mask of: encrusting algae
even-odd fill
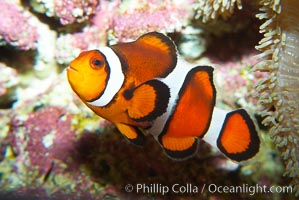
[[[262,6],[260,9],[261,13],[257,15],[258,18],[265,21],[260,27],[260,32],[264,33],[264,37],[256,48],[263,52],[257,57],[262,61],[255,66],[255,70],[270,72],[270,75],[261,82],[257,87],[258,92],[260,97],[259,101],[264,107],[262,115],[266,117],[262,124],[271,125],[270,134],[277,147],[282,153],[286,168],[284,174],[292,178],[291,186],[293,184],[297,197],[299,194],[299,149],[298,145],[299,137],[299,106],[298,106],[299,92],[299,28],[298,24],[299,20],[299,0],[286,0],[282,1],[276,0],[263,0],[259,2]]]

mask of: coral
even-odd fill
[[[180,55],[185,59],[191,62],[199,58],[202,54],[202,53],[206,51],[206,41],[204,37],[203,36],[203,32],[201,29],[197,29],[193,27],[189,26],[188,26],[182,30],[179,36],[178,40],[178,44],[177,48]]]
[[[1,180],[0,185],[1,189],[0,198],[8,199],[3,197],[1,193],[11,192],[11,190],[17,191],[14,198],[28,197],[28,199],[36,198],[43,199],[97,199],[96,196],[113,195],[114,191],[110,185],[110,190],[104,191],[104,187],[90,180],[86,173],[76,161],[76,157],[79,153],[76,147],[77,141],[81,136],[81,132],[91,130],[95,132],[100,131],[106,126],[99,118],[92,118],[89,113],[74,97],[69,91],[69,86],[65,79],[65,73],[53,79],[43,80],[32,80],[39,88],[22,91],[19,99],[14,105],[14,109],[4,111],[0,110],[0,129],[1,133],[0,138],[0,166]],[[82,108],[76,107],[76,101]],[[35,93],[31,90],[37,90]]]
[[[36,43],[38,39],[38,34],[35,26],[31,24],[31,18],[27,11],[26,11],[15,2],[10,2],[1,0],[0,3],[0,18],[2,19],[0,22],[0,46],[7,43],[13,46],[23,50],[34,49],[36,48]]]
[[[242,9],[242,7],[241,0],[198,0],[194,5],[194,9],[196,10],[196,14],[195,18],[199,19],[200,18],[201,18],[203,22],[208,22],[206,21],[214,20],[221,16],[225,18],[229,17],[233,12],[235,8],[236,5],[238,9]]]
[[[91,23],[93,27],[93,25],[103,32],[105,32],[110,28],[112,27],[112,23],[114,15],[116,14],[119,9],[121,5],[121,1],[120,0],[116,0],[112,1],[102,0],[95,15],[91,18]]]
[[[189,4],[191,5],[192,1],[185,1],[184,4],[169,0],[163,1],[164,2],[155,0],[151,1],[143,1],[139,1],[140,4],[130,4],[131,6],[134,5],[137,7],[129,7],[125,9],[120,9],[117,15],[113,16],[112,29],[114,36],[117,37],[118,41],[126,41],[139,36],[147,32],[154,31],[167,32],[171,32],[180,30],[186,23],[192,13],[190,11]]]
[[[107,43],[113,43],[131,40],[134,39],[144,33],[151,31],[169,32],[178,31],[186,24],[192,13],[188,6],[192,1],[188,2],[183,5],[169,0],[163,2],[155,0],[153,1],[146,1],[140,0],[138,4],[130,4],[130,1],[122,3],[118,0],[114,1],[107,1],[103,0],[100,4],[96,13],[91,19],[90,26],[86,26],[81,32],[62,34],[58,37],[55,57],[60,64],[67,64],[83,50],[97,48],[106,44]]]
[[[106,32],[101,30],[94,26],[89,26],[91,27],[87,27],[82,31],[84,32],[70,34],[66,34],[59,36],[56,42],[56,46],[55,55],[56,61],[60,64],[69,64],[69,62],[73,59],[82,51],[89,49],[95,49],[99,47],[100,46],[104,46],[106,42],[107,35]]]
[[[28,152],[27,157],[27,162],[21,161],[25,157],[19,156],[16,158],[16,162],[24,163],[28,163],[29,168],[33,167],[32,169],[38,167],[36,176],[39,178],[40,176],[45,175],[47,171],[50,167],[54,159],[62,160],[63,161],[68,159],[66,157],[71,149],[72,138],[76,135],[67,127],[70,126],[70,120],[72,116],[70,115],[65,116],[65,111],[58,107],[48,107],[42,110],[32,113],[31,112],[25,120],[19,119],[15,115],[12,119],[11,124],[12,129],[11,132],[14,137],[11,142],[14,146],[17,155],[21,155],[25,155],[23,151]],[[23,133],[21,133],[25,135],[20,135],[18,126],[24,126]],[[64,135],[65,136],[63,140],[60,138]],[[41,159],[44,162],[40,162]]]
[[[107,33],[111,25],[114,12],[119,6],[120,1],[111,1],[113,2],[105,1],[101,1],[98,9],[95,15],[91,19],[91,25],[86,27],[80,32],[61,34],[58,38],[56,42],[55,58],[59,64],[67,64],[78,55],[81,51],[89,49],[95,49],[101,46],[106,45],[108,36]]]
[[[14,164],[11,166],[10,177],[5,180],[6,184],[10,183],[12,187],[18,187],[19,194],[28,195],[31,189],[41,198],[55,197],[60,198],[61,195],[68,195],[75,199],[77,198],[82,199],[86,198],[90,199],[93,194],[87,191],[91,191],[95,184],[91,184],[89,179],[80,171],[79,166],[74,163],[74,156],[76,153],[75,144],[76,134],[71,128],[73,115],[67,114],[65,109],[60,107],[49,106],[28,114],[27,118],[22,118],[14,112],[11,122],[11,128],[8,141],[15,153]],[[75,187],[81,191],[76,194],[71,187]],[[54,185],[63,189],[56,192]],[[18,184],[13,183],[18,178]]]
[[[253,112],[257,105],[257,98],[255,94],[255,86],[258,80],[265,76],[265,74],[259,72],[251,73],[250,70],[257,62],[257,61],[251,57],[256,54],[252,53],[251,54],[247,54],[240,58],[240,62],[229,61],[231,62],[222,62],[218,63],[217,72],[215,75],[215,84],[223,90],[218,90],[218,98],[223,100],[222,101],[230,107],[241,107],[251,109]],[[228,93],[229,90],[234,90],[233,94]]]
[[[50,76],[54,74],[56,69],[57,64],[56,66],[57,61],[55,59],[55,51],[56,47],[57,33],[51,29],[48,25],[42,23],[35,18],[35,22],[34,23],[36,24],[37,30],[40,36],[37,43],[37,53],[35,65],[34,64],[33,68],[35,71],[35,75],[40,78],[45,78]]]
[[[16,100],[16,87],[18,83],[17,75],[17,71],[14,69],[6,66],[5,64],[1,63],[0,64],[0,75],[1,73],[0,80],[0,108],[9,108],[12,103]]]
[[[259,43],[257,47],[262,53],[256,57],[262,59],[255,67],[256,70],[271,72],[268,77],[261,81],[257,88],[260,98],[258,102],[264,106],[262,114],[266,117],[263,123],[272,126],[270,133],[276,146],[280,150],[286,166],[285,175],[292,178],[292,183],[299,196],[299,148],[298,144],[299,138],[299,108],[298,106],[299,92],[298,88],[299,84],[298,74],[299,76],[299,30],[298,26],[299,12],[299,2],[295,0],[276,1],[278,0],[262,0],[260,3],[262,7],[260,9],[261,13],[257,15],[258,18],[265,21],[260,27],[260,32],[264,34],[264,38]]]
[[[274,70],[274,74],[258,88],[261,92],[277,92],[282,100],[280,104],[273,93],[272,103],[262,102],[264,106],[271,106],[281,113],[279,105],[285,106],[289,103],[291,91],[279,93],[282,89],[272,84],[280,78],[286,81],[293,80],[289,73],[279,77],[278,68],[269,68],[260,64],[256,66],[269,72],[249,72],[248,68],[255,64],[253,47],[256,43],[255,38],[244,36],[246,32],[250,35],[257,35],[257,22],[251,19],[256,5],[251,1],[231,0],[190,0],[186,1],[176,0],[112,0],[32,0],[28,1],[10,0],[0,0],[1,13],[0,32],[1,41],[0,58],[0,199],[74,199],[189,199],[199,198],[218,199],[248,199],[248,194],[230,194],[210,193],[206,190],[201,194],[167,194],[169,195],[126,193],[123,187],[127,184],[146,183],[144,184],[160,183],[166,185],[191,183],[200,187],[204,184],[216,183],[218,185],[240,185],[245,184],[285,185],[289,179],[283,179],[281,164],[268,138],[260,156],[254,162],[246,163],[236,168],[222,155],[201,141],[198,155],[188,161],[175,162],[166,157],[159,145],[151,136],[146,136],[148,140],[144,148],[138,148],[128,143],[111,124],[95,115],[73,94],[67,82],[64,67],[83,50],[134,39],[144,33],[153,30],[166,33],[173,38],[184,57],[202,65],[215,65],[215,74],[221,106],[235,107],[242,106],[250,107],[253,112],[258,108],[252,95],[253,87],[259,77],[264,77]],[[296,55],[289,51],[290,30],[293,26],[283,25],[281,31],[289,30],[283,35],[272,35],[271,28],[292,21],[284,15],[279,6],[274,9],[262,9],[270,15],[277,16],[263,26],[270,38],[262,40],[261,48],[268,59],[263,63],[272,63],[270,49],[288,50],[283,54]],[[278,143],[281,139],[281,149],[285,151],[284,156],[294,156],[294,141],[291,132],[287,132],[287,139],[280,133],[273,137]],[[292,110],[285,116],[272,120],[276,112],[266,111],[272,115],[268,119],[278,127],[278,119],[287,124],[291,117],[295,118]],[[289,173],[296,173],[295,162],[288,161]],[[276,198],[277,194],[260,194],[256,197]],[[197,19],[193,18],[192,4],[197,10]],[[286,40],[285,45],[277,46],[281,38]],[[290,198],[290,194],[281,194],[280,198]],[[261,0],[267,7],[275,4],[266,4],[267,0]],[[216,23],[202,23],[198,26],[200,20]],[[266,135],[266,130],[262,130],[262,136]],[[289,151],[284,145],[288,141]],[[295,1],[285,0],[287,4]],[[213,35],[222,36],[217,39]],[[288,71],[295,72],[293,68]]]
[[[96,0],[72,0],[74,1],[66,0],[31,0],[31,5],[35,11],[43,13],[50,17],[54,16],[58,18],[61,24],[64,25],[71,24],[75,22],[82,22],[86,20],[93,14],[96,12],[96,8],[100,1]]]
[[[9,129],[10,129],[9,123],[11,120],[10,110],[3,110],[0,112],[0,164],[5,157],[7,145],[4,141],[8,137],[9,133]],[[1,164],[0,165],[0,169],[1,168]],[[1,187],[1,183],[0,185]]]
[[[166,157],[157,143],[152,137],[148,137],[149,140],[144,150],[130,144],[108,124],[85,110],[83,105],[71,95],[70,90],[65,88],[65,80],[60,77],[53,85],[47,81],[48,89],[40,91],[40,93],[33,95],[31,99],[21,99],[14,105],[15,109],[5,113],[0,110],[0,123],[7,123],[4,127],[0,142],[0,171],[2,175],[0,185],[2,192],[16,191],[13,196],[18,198],[23,197],[45,199],[101,199],[105,197],[118,197],[130,198],[131,194],[124,193],[123,187],[128,183],[135,184],[141,182],[149,184],[155,182],[166,184],[173,184],[180,180],[180,184],[191,183],[201,185],[206,181],[204,173],[212,177],[228,176],[227,171],[235,171],[229,166],[229,161],[218,153],[211,152],[210,147],[202,143],[200,148],[201,154],[192,160],[182,163],[174,162]],[[191,170],[189,166],[198,166]],[[76,109],[76,104],[83,107]],[[209,165],[217,165],[210,169]],[[60,97],[58,102],[56,97]]]

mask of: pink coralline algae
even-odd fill
[[[146,135],[147,142],[142,149],[128,143],[113,125],[95,115],[73,94],[67,80],[64,69],[82,50],[93,49],[135,39],[145,33],[151,31],[157,31],[169,35],[175,42],[181,55],[199,65],[210,65],[214,67],[214,83],[217,88],[217,106],[224,108],[246,107],[252,114],[257,108],[256,101],[253,97],[254,87],[258,79],[268,75],[263,72],[252,73],[248,70],[257,62],[252,56],[257,52],[253,50],[257,42],[259,21],[253,19],[257,4],[247,0],[242,1],[243,9],[239,11],[241,0],[164,0],[33,0],[0,0],[0,45],[7,45],[0,48],[0,199],[40,199],[47,200],[70,199],[74,200],[125,199],[234,199],[249,199],[248,193],[212,193],[207,190],[194,194],[173,192],[163,196],[158,193],[139,193],[135,190],[129,193],[125,191],[125,185],[130,184],[135,185],[142,183],[149,185],[155,183],[170,186],[174,184],[185,185],[189,183],[200,187],[211,184],[232,186],[245,184],[286,185],[286,180],[281,179],[282,167],[268,137],[264,137],[265,128],[261,126],[261,135],[267,146],[261,146],[261,154],[257,159],[244,163],[237,168],[221,154],[203,142],[198,147],[198,155],[183,162],[175,162],[167,157],[153,137]],[[256,199],[274,198],[278,195],[285,200],[290,196],[268,192],[267,197],[260,193],[254,195]],[[194,8],[202,10],[200,19],[196,19]],[[212,23],[202,23],[201,19],[214,19]],[[17,196],[5,198],[4,193]],[[204,7],[197,7],[202,3],[206,3]],[[222,16],[231,16],[225,20]],[[190,56],[193,52],[197,52],[195,56]],[[294,166],[289,165],[293,173]],[[18,51],[33,49],[35,51]]]
[[[61,35],[57,39],[55,55],[56,59],[58,63],[63,64],[63,63],[67,64],[81,52],[88,49],[97,48],[100,46],[103,46],[107,44],[108,31],[111,27],[112,22],[114,13],[118,8],[120,4],[120,1],[115,1],[110,2],[106,1],[101,1],[96,13],[91,19],[91,25],[84,28],[82,32],[78,32]]]
[[[19,48],[23,50],[34,49],[36,48],[36,43],[38,39],[38,35],[36,27],[30,24],[30,16],[27,16],[27,13],[19,6],[12,2],[0,1],[0,11],[1,9],[0,16],[0,45],[2,44],[1,40],[4,40],[4,44],[7,43],[11,45]]]
[[[61,64],[65,63],[67,64],[82,51],[92,48],[95,48],[102,45],[105,45],[107,35],[105,31],[102,31],[98,29],[98,28],[94,26],[89,26],[91,27],[87,27],[82,31],[84,32],[79,32],[71,34],[61,35],[57,40],[55,54],[56,61]]]
[[[114,17],[116,13],[114,12],[116,11],[120,8],[121,2],[120,0],[116,0],[112,1],[102,0],[104,1],[101,1],[96,13],[95,14],[91,19],[91,24],[96,27],[100,30],[105,32],[107,30],[110,28]]]
[[[64,25],[72,24],[76,22],[82,22],[88,19],[89,19],[90,16],[96,12],[97,5],[99,4],[99,0],[31,0],[31,4],[34,10],[38,12],[45,13],[46,15],[50,17],[54,17],[58,18],[61,24]]]
[[[11,103],[15,101],[15,93],[16,87],[18,83],[17,75],[18,75],[17,71],[14,69],[9,67],[2,63],[0,63],[0,75],[1,73],[0,80],[0,109],[2,108],[6,108],[10,107]]]
[[[16,82],[17,71],[14,69],[9,67],[2,63],[0,63],[0,75],[1,73],[0,80],[0,98],[3,94],[4,96],[7,92],[8,88],[16,84],[17,80]]]
[[[184,5],[180,5],[173,2],[173,1],[168,0],[166,1],[155,1],[147,2],[144,7],[138,8],[128,9],[124,11],[120,11],[118,14],[113,17],[112,30],[115,35],[119,40],[124,41],[133,38],[137,37],[144,33],[157,30],[164,32],[172,32],[175,30],[180,30],[187,21],[192,13],[188,7],[190,2],[186,1]]]
[[[6,140],[12,147],[15,154],[15,162],[12,167],[11,177],[18,176],[24,179],[22,184],[18,186],[13,186],[18,188],[18,195],[30,195],[32,191],[40,199],[59,199],[64,199],[68,197],[71,199],[93,199],[91,196],[98,192],[90,192],[95,185],[90,179],[81,172],[79,164],[75,162],[78,153],[76,147],[76,133],[71,128],[72,114],[67,114],[64,108],[53,106],[49,106],[44,108],[36,108],[35,112],[30,113],[26,119],[19,118],[18,115],[12,116],[10,134]],[[13,178],[9,178],[7,181],[12,181]],[[75,189],[79,192],[74,192]]]
[[[98,0],[72,0],[74,1],[66,0],[54,0],[55,5],[54,10],[56,16],[59,17],[61,24],[65,25],[67,24],[71,24],[75,22],[81,22],[87,19],[90,15],[94,14],[96,10],[96,6],[98,5]]]
[[[239,62],[234,61],[228,62],[216,63],[219,65],[217,68],[216,80],[222,80],[217,83],[222,87],[224,92],[219,91],[219,95],[224,99],[226,104],[230,105],[231,107],[235,107],[234,103],[240,106],[244,107],[248,107],[248,105],[252,105],[257,106],[257,98],[255,94],[255,90],[254,88],[257,83],[261,78],[265,76],[265,75],[258,72],[256,73],[250,73],[249,71],[252,66],[258,62],[251,57],[256,54],[252,53],[252,54],[245,55],[240,58]],[[226,92],[231,90],[235,92],[233,94]]]
[[[102,0],[96,9],[96,13],[91,17],[89,26],[85,26],[81,32],[62,34],[58,37],[55,54],[58,63],[63,64],[63,63],[67,64],[78,55],[81,51],[89,49],[97,48],[100,46],[106,45],[109,40],[110,44],[117,42],[123,42],[135,39],[144,33],[152,31],[166,32],[180,31],[190,18],[193,13],[190,6],[192,2],[191,0],[187,1],[183,4],[169,0],[165,1],[159,1],[155,0],[149,1],[140,0],[138,4],[126,5],[119,0],[112,1]],[[60,21],[63,20],[60,16]]]
[[[71,115],[66,115],[64,109],[57,107],[49,107],[33,113],[29,115],[27,120],[23,121],[17,118],[12,118],[12,132],[15,137],[11,139],[13,144],[14,144],[16,153],[22,156],[17,156],[17,160],[23,162],[25,158],[24,156],[26,151],[29,157],[26,159],[29,167],[38,168],[38,173],[37,178],[40,178],[40,176],[44,176],[50,168],[52,163],[55,159],[58,160],[67,162],[68,156],[72,150],[72,146],[74,137],[74,132],[71,131],[70,127],[70,123]],[[19,126],[24,126],[24,137],[19,137],[16,131]]]

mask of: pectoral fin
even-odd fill
[[[169,87],[162,82],[158,80],[154,79],[146,82],[137,87],[133,92],[131,100],[131,105],[128,109],[128,116],[136,121],[151,121],[166,112],[170,96]]]

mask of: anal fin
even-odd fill
[[[179,137],[172,137],[164,136],[159,140],[161,140],[160,142],[166,154],[171,158],[175,160],[183,160],[188,159],[188,158],[193,156],[197,151],[198,139],[195,137],[183,137],[177,138]]]

